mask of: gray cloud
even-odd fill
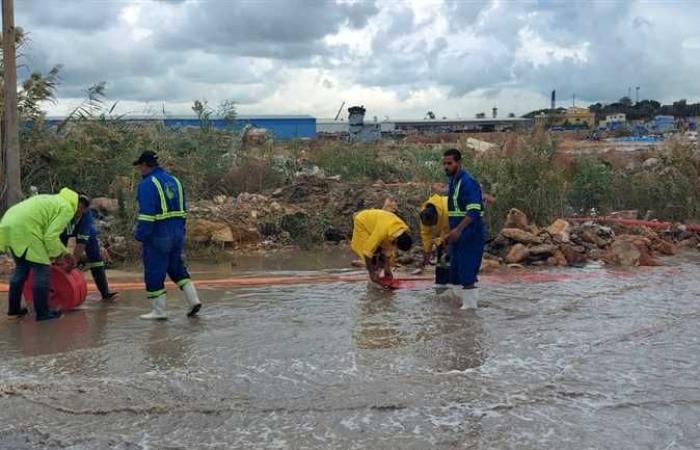
[[[26,26],[30,29],[46,28],[91,31],[104,29],[110,27],[114,22],[124,4],[122,2],[73,0],[16,0],[15,11],[17,24]]]
[[[413,10],[411,3],[337,0],[224,1],[163,0],[113,1],[79,0],[17,0],[17,22],[31,33],[25,61],[29,68],[45,70],[57,63],[64,64],[60,97],[80,97],[87,86],[105,79],[112,97],[126,100],[186,102],[194,98],[234,98],[243,103],[257,103],[276,96],[277,88],[310,67],[324,71],[317,81],[319,95],[348,87],[378,87],[405,99],[418,90],[434,87],[444,88],[453,99],[476,94],[489,99],[503,92],[544,93],[556,88],[562,98],[575,93],[584,100],[614,100],[627,93],[627,86],[641,86],[643,95],[664,100],[682,96],[700,96],[695,76],[700,70],[700,32],[696,26],[700,15],[700,3],[690,2],[662,4],[637,1],[604,2],[449,0],[428,9],[428,17]],[[329,44],[326,38],[340,32],[368,45],[367,51],[357,51],[350,42]],[[123,10],[133,6],[132,15],[124,20]],[[537,95],[522,95],[530,100]]]

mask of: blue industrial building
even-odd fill
[[[674,131],[677,129],[675,121],[674,116],[668,115],[656,115],[652,123],[653,130],[659,132],[664,133]]]
[[[316,119],[308,115],[237,115],[234,127],[239,130],[247,126],[264,129],[268,130],[274,138],[283,140],[294,139],[312,138],[316,137]],[[164,119],[154,119],[162,121],[167,128],[200,127],[200,121],[195,117],[168,117]],[[231,123],[225,120],[219,119],[211,119],[211,126],[216,129],[225,129],[231,127]]]
[[[216,129],[227,129],[233,127],[240,131],[247,126],[260,129],[266,129],[275,139],[282,140],[316,138],[316,119],[309,115],[237,115],[234,123],[221,119],[210,119],[210,125]],[[168,116],[164,117],[152,116],[126,116],[121,120],[134,123],[161,123],[168,128],[201,127],[200,120],[193,116]],[[46,123],[51,126],[62,122],[63,118],[49,118]]]

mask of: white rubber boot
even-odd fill
[[[202,304],[198,297],[197,291],[193,282],[189,282],[181,288],[188,307],[187,317],[192,317],[196,316],[199,312],[202,306]]]
[[[473,309],[477,309],[478,299],[478,288],[466,289],[462,288],[455,291],[460,293],[459,294],[462,300],[462,305],[460,309],[463,310]]]
[[[147,320],[166,320],[167,316],[165,312],[166,298],[166,294],[162,294],[161,296],[152,299],[152,310],[150,313],[146,314],[140,316],[140,319]]]

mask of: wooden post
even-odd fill
[[[4,192],[3,205],[5,209],[22,200],[21,185],[20,158],[18,120],[17,92],[16,53],[16,35],[15,30],[13,0],[2,0],[2,17],[3,31],[2,36],[4,72],[4,133],[2,137],[4,162]]]

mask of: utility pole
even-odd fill
[[[636,97],[635,104],[639,103],[639,92],[640,88],[638,85],[635,89],[636,93]]]
[[[4,76],[4,99],[2,147],[3,161],[3,209],[6,209],[20,201],[22,197],[21,188],[20,157],[18,126],[17,84],[16,63],[16,36],[14,20],[14,11],[13,0],[2,0],[2,21],[3,29],[2,33]]]

